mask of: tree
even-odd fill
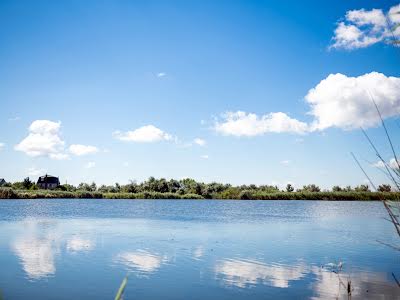
[[[24,189],[30,189],[34,184],[30,179],[28,176],[27,178],[25,178],[22,184]]]
[[[370,192],[369,186],[367,185],[360,185],[358,186],[357,186],[353,189],[357,192]]]
[[[300,191],[305,192],[320,192],[320,187],[316,186],[318,185],[312,184],[308,184],[310,185],[303,186],[302,190]]]
[[[378,190],[380,192],[391,192],[391,186],[387,184],[381,184],[383,185],[379,185]]]
[[[97,189],[97,187],[95,183],[93,181],[92,184],[90,186],[90,191],[95,192]]]
[[[89,184],[85,183],[80,183],[77,188],[78,190],[83,191],[90,192],[91,190],[91,186],[90,188]]]
[[[339,186],[333,186],[332,189],[333,192],[340,192],[344,190]]]
[[[288,192],[293,192],[294,191],[294,187],[289,183],[288,185],[287,183],[286,190]]]

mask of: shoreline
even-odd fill
[[[172,200],[225,200],[311,200],[334,201],[380,201],[387,200],[400,201],[400,192],[283,192],[261,193],[247,193],[240,198],[224,197],[217,194],[207,198],[197,194],[187,194],[151,192],[127,193],[76,192],[72,192],[48,190],[16,190],[4,188],[0,190],[0,199],[137,199]]]

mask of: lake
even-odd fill
[[[123,278],[128,275],[124,299],[347,299],[347,285],[351,280],[352,299],[400,299],[400,289],[391,273],[400,278],[400,252],[389,246],[399,246],[400,238],[396,235],[393,225],[386,220],[387,215],[381,202],[272,201],[164,200],[92,200],[51,199],[47,200],[0,200],[0,289],[4,299],[113,299]]]

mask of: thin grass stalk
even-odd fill
[[[376,103],[374,99],[370,93],[371,92],[368,92],[371,98],[372,102],[373,102],[378,114],[381,121],[381,123],[385,131],[386,136],[388,140],[394,157],[398,168],[400,171],[400,164],[397,158],[397,155],[395,150],[391,139],[387,129],[384,121]]]
[[[383,163],[385,168],[387,172],[390,176],[392,181],[398,190],[400,190],[400,186],[393,176],[393,175],[390,170],[391,170],[387,163],[380,154],[379,152],[363,128],[361,128],[362,131],[364,135],[370,144],[373,149],[374,149],[375,153],[382,163]],[[358,162],[359,166],[361,165]]]
[[[385,166],[383,166],[387,169],[386,170],[380,167],[377,167],[377,169],[383,173],[390,181],[394,182],[395,185],[398,185],[399,183],[399,182],[395,180],[395,179],[390,172],[386,171],[389,169]],[[373,164],[372,162],[367,160],[363,158],[361,159],[363,160],[370,165],[374,165]]]
[[[125,276],[125,277],[122,282],[118,290],[114,300],[122,300],[123,298],[124,291],[128,281],[128,276]]]
[[[372,181],[363,168],[356,157],[352,151],[351,154],[354,160],[355,160],[359,167],[362,171],[370,183],[371,185],[375,190],[375,191],[377,190],[375,185],[374,185]]]

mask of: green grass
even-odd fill
[[[119,288],[115,297],[115,300],[122,300],[123,298],[124,291],[128,281],[128,276],[126,276],[123,280]]]
[[[228,193],[224,192],[211,195],[211,199],[260,200],[317,200],[340,201],[374,201],[389,200],[396,201],[400,200],[400,193],[398,192],[310,192],[274,192],[272,193],[248,190],[237,193]],[[167,193],[153,192],[127,193],[115,193],[85,192],[79,191],[75,192],[40,190],[14,190],[10,188],[0,188],[0,199],[32,199],[53,198],[98,199],[204,199],[201,195],[195,194],[181,194],[166,192]]]

